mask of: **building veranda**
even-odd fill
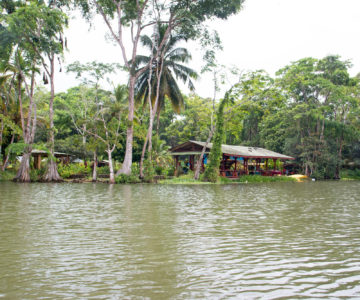
[[[256,175],[269,176],[280,175],[285,173],[284,169],[280,167],[280,162],[285,162],[289,160],[293,160],[295,158],[262,148],[256,147],[241,146],[227,145],[223,144],[221,148],[222,154],[222,159],[220,165],[220,175],[225,177],[236,178],[242,175],[247,175],[252,174]],[[174,147],[170,149],[170,153],[174,158],[176,171],[183,169],[195,170],[196,162],[200,155],[204,146],[207,143],[203,142],[191,140],[180,145]],[[204,170],[205,166],[208,162],[208,157],[213,143],[208,143],[202,163],[201,169]]]

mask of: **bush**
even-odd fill
[[[115,178],[115,182],[120,184],[133,183],[137,183],[141,182],[138,176],[136,175],[130,174],[132,175],[121,174]]]
[[[175,174],[175,168],[173,167],[171,167],[166,170],[164,171],[167,173],[164,173],[168,176],[174,176]]]
[[[16,175],[16,171],[14,170],[9,170],[1,171],[0,169],[0,181],[9,181],[13,180],[13,179]]]
[[[163,167],[158,165],[155,167],[155,171],[156,175],[162,175],[164,170],[163,171]]]
[[[110,171],[109,168],[109,166],[105,166],[103,167],[98,167],[97,170],[97,174],[102,175],[108,175]]]
[[[145,160],[144,163],[144,180],[147,182],[153,182],[155,174],[155,170],[153,164],[153,162],[149,160]]]
[[[41,181],[41,180],[44,175],[46,171],[46,168],[42,168],[40,169],[31,169],[30,172],[30,178],[31,182],[34,182]]]
[[[341,179],[349,179],[360,180],[360,169],[353,169],[355,170],[347,169],[343,169],[340,175]]]
[[[59,166],[58,164],[58,171],[60,176],[65,179],[65,178],[69,178],[74,175],[81,175],[88,176],[91,174],[91,170],[90,166],[85,167],[83,164],[70,164],[64,165],[60,164]]]
[[[138,176],[139,178],[140,172],[139,163],[134,162],[133,164],[132,162],[131,170],[131,174],[134,175]]]

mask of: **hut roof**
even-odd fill
[[[273,158],[280,159],[293,160],[294,158],[290,156],[284,155],[273,151],[258,147],[238,146],[232,145],[228,145],[222,144],[221,149],[222,153],[231,156],[251,158]],[[174,147],[170,149],[171,155],[189,155],[189,153],[193,154],[197,154],[201,153],[201,148],[207,143],[203,142],[190,140],[190,141]],[[209,152],[212,147],[213,143],[208,143],[206,151]]]
[[[45,156],[45,158],[48,154],[48,152],[43,150],[33,149],[31,152],[32,155],[38,155]],[[54,155],[57,157],[64,157],[71,156],[73,155],[65,153],[59,152],[54,152]]]

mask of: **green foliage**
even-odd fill
[[[182,175],[178,177],[175,177],[171,179],[160,180],[159,183],[162,184],[209,184],[209,182],[204,182],[197,180],[194,179],[194,173],[191,171],[189,171],[188,174]]]
[[[176,118],[171,115],[168,116],[173,118],[171,122],[160,132],[162,139],[166,141],[168,145],[172,147],[190,140],[206,140],[209,134],[209,129],[211,125],[211,121],[210,117],[212,109],[212,101],[209,99],[203,99],[196,95],[192,95],[185,97],[185,109],[183,113]]]
[[[6,148],[6,154],[10,153],[10,155],[22,155],[25,150],[29,145],[25,143],[19,142],[18,143],[14,143],[10,145]]]
[[[175,167],[172,166],[168,168],[165,170],[165,175],[171,177],[175,175]]]
[[[340,176],[342,180],[360,180],[360,169],[353,169],[355,170],[349,169],[343,169],[341,172],[341,176]]]
[[[31,182],[37,182],[41,181],[46,171],[46,168],[42,168],[40,169],[31,169],[30,172],[30,178]]]
[[[129,175],[123,174],[121,174],[115,178],[115,182],[121,184],[129,184],[140,183],[141,181],[137,175],[132,175],[134,174]]]
[[[149,86],[148,81],[150,77],[150,70],[151,72],[151,98],[153,107],[154,107],[156,98],[158,80],[156,74],[160,72],[160,65],[162,65],[162,72],[160,82],[160,88],[158,98],[158,114],[164,107],[165,103],[165,99],[169,99],[175,112],[178,113],[184,108],[184,100],[180,90],[176,81],[176,79],[180,79],[184,83],[188,83],[189,91],[194,91],[194,85],[191,79],[196,79],[198,75],[194,70],[180,63],[188,63],[192,57],[186,48],[176,48],[177,44],[180,43],[186,39],[185,35],[181,34],[171,34],[167,42],[162,49],[148,36],[142,36],[141,40],[143,45],[155,56],[158,50],[164,51],[164,59],[162,63],[160,62],[158,57],[153,58],[142,56],[136,56],[137,68],[149,63],[152,58],[153,62],[153,66],[152,70],[148,69],[137,79],[135,90],[136,95],[135,99],[138,103],[143,101],[144,105],[148,102]],[[159,24],[157,30],[159,35],[158,40],[162,41],[168,26]]]
[[[147,159],[144,162],[144,180],[147,182],[152,182],[154,181],[154,177],[156,173],[155,172],[154,163],[151,161]]]
[[[157,165],[155,168],[155,174],[158,175],[163,175],[164,170],[165,171],[162,166]]]
[[[0,182],[3,181],[9,181],[13,180],[13,179],[15,176],[16,175],[16,171],[14,170],[9,170],[1,171],[0,169]]]
[[[85,176],[89,176],[91,174],[91,170],[90,166],[85,167],[83,164],[70,164],[64,165],[60,164],[59,166],[58,164],[58,171],[60,176],[65,179],[68,178],[69,178],[75,175]]]
[[[97,174],[102,175],[108,175],[109,173],[109,166],[106,166],[102,167],[98,167],[97,170]]]
[[[212,148],[210,152],[209,158],[210,162],[206,167],[203,180],[211,182],[215,182],[218,180],[220,163],[222,155],[221,146],[223,142],[224,138],[224,109],[225,105],[229,103],[230,97],[229,92],[227,92],[224,98],[220,103],[217,113],[216,118],[217,122],[214,136],[214,140]]]
[[[291,177],[283,176],[270,176],[252,175],[246,175],[239,177],[240,178],[234,180],[234,182],[248,183],[267,182],[296,182],[296,179]]]

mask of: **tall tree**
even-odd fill
[[[177,47],[178,44],[186,40],[186,36],[180,33],[176,34],[171,34],[168,40],[164,45],[164,58],[162,64],[163,67],[160,82],[160,89],[158,97],[158,107],[157,114],[160,115],[160,110],[164,108],[166,96],[169,99],[175,112],[180,113],[180,111],[184,106],[184,98],[178,86],[176,79],[180,79],[184,83],[188,83],[189,91],[195,91],[194,85],[191,79],[196,79],[198,75],[195,70],[183,65],[191,60],[191,55],[187,49],[183,47]],[[138,102],[143,101],[145,105],[148,99],[149,89],[148,81],[150,78],[150,69],[154,75],[159,70],[161,66],[157,60],[154,58],[150,68],[140,75],[136,83],[135,89],[136,101]],[[151,58],[158,52],[158,46],[153,39],[146,35],[141,38],[142,44],[153,54],[149,57],[140,55],[136,58],[139,64],[149,64]],[[156,96],[156,91],[157,81],[156,76],[151,76],[151,93],[150,98],[154,107]],[[159,35],[159,40],[162,40],[168,26],[159,24],[157,27],[157,31]]]
[[[150,57],[142,56],[137,56],[136,58],[139,65],[150,65],[150,68],[140,75],[136,83],[135,90],[137,103],[143,101],[145,106],[147,102],[149,106],[149,123],[148,132],[144,144],[140,164],[140,176],[143,176],[142,168],[145,154],[145,150],[148,143],[148,152],[149,158],[151,161],[152,143],[152,137],[154,118],[157,113],[158,119],[157,131],[158,133],[160,112],[164,105],[166,96],[169,98],[175,111],[179,113],[184,104],[184,100],[176,81],[174,75],[179,78],[184,82],[188,82],[190,90],[194,90],[194,86],[191,79],[198,77],[195,71],[179,63],[187,63],[191,57],[190,53],[184,48],[175,48],[178,43],[185,39],[184,35],[180,34],[176,35],[170,35],[168,40],[163,45],[163,49],[159,49],[159,41],[162,41],[169,25],[156,24],[154,32],[153,39],[146,35],[141,37],[142,44],[150,50]]]
[[[45,72],[43,78],[45,84],[50,79],[50,84],[49,119],[50,125],[49,136],[49,140],[51,156],[48,166],[48,170],[45,176],[45,181],[61,180],[54,159],[54,135],[53,112],[53,104],[55,93],[55,64],[56,56],[62,53],[64,46],[64,41],[62,33],[67,23],[67,17],[57,8],[51,6],[46,6],[43,2],[33,1],[16,8],[15,11],[7,16],[6,21],[8,24],[8,31],[12,34],[13,38],[17,61],[17,66],[21,67],[20,59],[21,55],[20,50],[25,51],[28,58],[31,55],[32,72],[31,87],[27,89],[29,98],[32,98],[35,84],[35,73],[39,71],[39,66],[42,66]],[[35,105],[33,110],[35,113]]]
[[[85,14],[89,12],[92,6],[96,7],[97,12],[101,14],[113,38],[120,47],[124,63],[127,68],[129,76],[129,92],[128,115],[128,122],[126,148],[124,161],[122,166],[121,173],[128,174],[132,173],[131,172],[133,137],[133,125],[135,104],[134,99],[135,84],[138,77],[149,68],[149,64],[140,70],[136,70],[136,59],[140,37],[147,28],[158,22],[169,25],[163,39],[159,44],[159,49],[162,49],[170,34],[174,30],[178,29],[187,34],[188,38],[195,38],[199,32],[199,26],[206,20],[213,17],[225,19],[229,16],[239,11],[244,0],[227,0],[215,1],[211,0],[199,1],[178,0],[169,2],[164,0],[151,0],[137,1],[114,0],[110,1],[90,0],[87,1],[79,0],[75,2],[82,7]],[[125,47],[126,43],[124,37],[124,27],[130,25],[131,45],[130,51]],[[115,17],[117,21],[115,26],[112,21]]]

